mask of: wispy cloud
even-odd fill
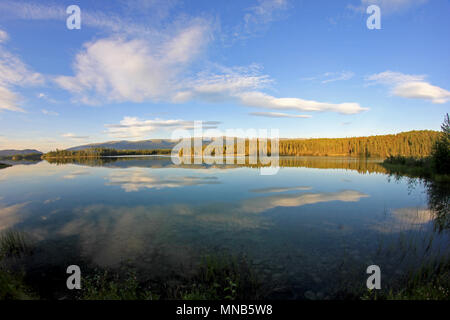
[[[374,4],[379,6],[382,14],[386,14],[397,13],[402,12],[411,8],[419,6],[425,4],[429,0],[361,0],[361,3],[358,5],[349,5],[348,7],[352,10],[365,13],[367,7]]]
[[[194,125],[194,121],[182,120],[179,119],[175,120],[165,120],[159,119],[143,120],[136,117],[124,117],[119,124],[106,124],[107,132],[110,136],[117,138],[148,138],[148,134],[157,131],[165,130],[186,129],[186,130],[193,129]],[[220,122],[216,121],[203,121],[202,124],[203,129],[216,129]]]
[[[324,74],[324,77],[327,79],[322,80],[323,85],[324,84],[337,81],[342,81],[349,80],[353,78],[355,74],[352,72],[348,71],[344,71],[342,72],[337,73],[335,72],[329,72]]]
[[[264,108],[284,110],[309,111],[316,112],[330,111],[345,114],[356,114],[369,109],[362,107],[357,103],[327,103],[310,100],[306,100],[298,98],[276,98],[261,92],[246,92],[241,94],[240,95],[241,103],[247,106]]]
[[[310,190],[313,188],[309,186],[296,186],[294,187],[280,187],[266,188],[254,189],[250,190],[251,192],[258,193],[279,193],[291,191],[303,191]]]
[[[144,36],[155,36],[159,32],[150,26],[149,20],[146,20],[147,23],[134,23],[132,19],[125,19],[111,12],[93,11],[83,9],[82,14],[82,27],[88,27],[100,29],[108,32],[132,35],[137,34]],[[49,20],[64,21],[67,19],[66,6],[55,4],[42,4],[23,1],[13,1],[5,0],[0,3],[0,17],[7,19],[11,18],[29,20]]]
[[[41,112],[46,115],[53,116],[57,116],[60,114],[58,113],[53,111],[45,110],[47,109],[42,109]]]
[[[367,81],[372,84],[383,84],[389,86],[391,89],[391,94],[404,98],[428,100],[436,104],[443,104],[450,100],[450,92],[437,86],[432,85],[424,80],[427,76],[423,75],[410,75],[398,72],[386,71],[381,73],[371,75],[366,78]]]
[[[248,114],[261,117],[278,118],[310,118],[313,116],[307,115],[299,115],[282,113],[272,112],[253,112]]]
[[[61,200],[61,197],[58,197],[54,198],[48,199],[44,201],[44,204],[50,204],[58,201]]]
[[[28,67],[22,60],[5,49],[4,44],[9,38],[8,34],[4,30],[0,30],[0,111],[4,110],[23,112],[25,111],[20,106],[21,96],[12,90],[14,87],[35,85],[42,84],[44,81],[43,77],[38,73],[31,71]]]
[[[354,114],[362,112],[369,109],[361,107],[358,103],[326,103],[292,97],[286,98],[276,98],[261,91],[274,82],[268,75],[261,74],[261,69],[257,66],[251,66],[246,68],[229,68],[224,70],[219,74],[208,75],[200,74],[198,79],[189,81],[190,87],[183,91],[181,91],[175,96],[174,101],[179,102],[183,102],[194,99],[201,99],[210,102],[219,102],[230,100],[242,105],[246,106],[269,109],[320,112],[338,112],[342,114]],[[278,117],[282,117],[282,114],[278,113]],[[258,115],[263,116],[264,112]],[[264,114],[268,116],[269,112]]]
[[[344,81],[352,79],[355,75],[355,73],[350,71],[344,71],[340,72],[327,72],[316,76],[306,77],[301,78],[300,80],[307,81],[319,81],[324,84],[332,82],[340,81]]]
[[[194,62],[198,61],[213,38],[214,25],[210,20],[186,18],[182,24],[173,24],[158,30],[101,12],[83,11],[83,24],[109,30],[111,35],[85,44],[76,55],[73,65],[73,75],[60,75],[53,78],[57,85],[71,93],[75,102],[91,105],[127,102],[139,103],[146,102],[159,102],[182,103],[195,100],[214,102],[233,101],[240,105],[279,110],[321,111],[338,112],[344,114],[353,114],[368,110],[355,102],[343,103],[332,103],[301,99],[297,97],[276,98],[261,91],[274,81],[253,65],[246,67],[222,67],[216,72],[201,71],[194,74]],[[13,2],[7,1],[0,6],[13,15],[26,19],[59,19],[66,16],[64,8],[57,6],[45,6],[21,2],[20,6]],[[287,10],[288,4],[286,0],[260,0],[256,6],[250,8],[245,18],[245,29],[251,30],[254,26],[269,23],[277,18],[277,13]],[[348,72],[334,75],[334,78],[325,79],[324,83],[348,79],[354,75]],[[7,96],[9,109],[18,98],[11,93]],[[133,5],[143,5],[139,1]],[[279,113],[278,117],[288,117]]]
[[[230,100],[235,100],[240,93],[244,91],[262,89],[270,85],[274,81],[267,75],[261,74],[261,66],[255,64],[248,66],[233,67],[229,68],[216,65],[213,71],[203,72],[199,73],[193,78],[185,80],[184,89],[177,93],[173,100],[175,102],[183,102],[196,99],[211,102],[220,102]]]
[[[246,38],[254,34],[266,29],[269,24],[281,18],[288,8],[288,0],[258,0],[257,5],[247,9],[247,12],[244,16],[243,20],[243,24],[238,26],[234,32],[234,36],[238,38]]]
[[[61,135],[62,137],[71,139],[76,140],[80,140],[87,139],[90,137],[88,136],[84,136],[78,135],[71,133],[65,133]]]

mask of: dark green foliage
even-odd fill
[[[78,298],[84,300],[153,300],[158,299],[181,300],[214,300],[259,299],[263,298],[261,291],[262,286],[255,275],[246,259],[242,257],[220,256],[208,256],[203,260],[194,276],[176,280],[167,278],[152,283],[152,285],[139,282],[135,274],[128,272],[125,276],[121,276],[111,271],[97,271],[83,279],[81,294]]]
[[[0,235],[0,300],[27,300],[36,298],[31,292],[31,291],[25,283],[23,278],[23,274],[14,269],[7,268],[3,260],[19,258],[25,255],[32,253],[32,247],[30,239],[25,233],[12,230],[2,231]]]
[[[388,292],[377,292],[377,290],[369,291],[363,294],[362,299],[365,300],[450,300],[450,263],[448,259],[443,259],[438,261],[433,261],[423,265],[415,271],[409,273],[395,288],[391,288]]]
[[[442,132],[439,138],[434,145],[432,151],[432,156],[435,168],[438,173],[443,174],[450,174],[450,121],[449,116],[447,113],[444,122],[441,127],[442,128]]]
[[[424,158],[406,157],[401,155],[388,157],[382,164],[392,173],[399,175],[403,174],[424,178],[430,178],[437,181],[438,180],[447,181],[450,174],[450,119],[447,113],[441,127],[442,131],[437,137],[432,146],[430,156]]]
[[[107,271],[98,272],[83,278],[80,300],[153,300],[158,299],[158,296],[153,294],[148,290],[146,290],[140,286],[135,274],[129,273],[122,279],[117,275]]]
[[[0,300],[29,300],[37,298],[31,291],[24,283],[23,277],[8,270],[6,270],[0,266]]]

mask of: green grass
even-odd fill
[[[156,300],[160,297],[147,289],[142,287],[137,280],[136,275],[129,273],[126,277],[121,279],[118,275],[107,271],[101,271],[83,278],[81,294],[78,299],[85,300]]]
[[[11,268],[6,267],[5,260],[9,258],[19,258],[25,255],[32,253],[32,245],[28,236],[22,232],[12,230],[8,230],[0,233],[0,300],[23,300],[36,299],[37,295],[33,294],[31,289],[24,283],[24,275],[15,268],[12,271]]]
[[[394,287],[387,291],[379,291],[377,290],[367,291],[362,295],[361,299],[366,300],[450,300],[450,262],[447,258],[430,262],[421,266],[418,270],[411,272]]]
[[[23,279],[23,275],[11,272],[10,270],[6,270],[2,267],[0,267],[0,300],[32,300],[37,298],[37,297],[28,286],[26,286]]]
[[[155,300],[159,299],[178,300],[253,300],[263,298],[262,284],[250,269],[250,265],[244,257],[216,256],[209,256],[204,258],[198,270],[194,276],[176,281],[168,278],[149,284],[140,283],[134,273],[129,273],[124,277],[109,271],[98,271],[83,280],[81,293],[78,298],[82,300]]]
[[[203,261],[197,274],[190,281],[192,286],[182,293],[181,299],[192,300],[190,299],[201,300],[256,300],[264,297],[264,290],[261,282],[253,271],[248,260],[242,256],[237,257],[223,256],[207,256]]]

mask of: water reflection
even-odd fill
[[[189,164],[175,165],[167,156],[149,156],[147,157],[119,157],[99,158],[77,159],[47,159],[48,162],[54,164],[73,164],[89,166],[104,166],[114,168],[127,168],[134,167],[157,168],[213,168],[230,169],[238,167],[261,167],[261,165],[254,165],[248,164],[248,158],[246,164],[226,164],[220,165],[216,164],[212,165],[202,164]],[[371,173],[386,173],[386,169],[380,165],[382,159],[353,158],[342,157],[280,157],[279,163],[280,167],[298,167],[328,169],[335,169],[354,170],[362,174]]]
[[[25,203],[20,203],[8,206],[0,206],[0,231],[9,229],[13,227],[17,224],[22,221],[23,217],[23,212],[28,203],[29,202],[23,202]]]
[[[0,174],[0,229],[13,228],[27,231],[40,241],[41,249],[34,258],[37,265],[59,263],[84,261],[103,266],[117,266],[124,261],[130,261],[143,272],[153,276],[184,272],[197,263],[201,254],[228,251],[248,254],[253,259],[258,272],[293,286],[306,286],[320,290],[330,285],[343,260],[360,265],[376,262],[383,266],[383,272],[390,272],[387,258],[374,255],[379,238],[387,241],[402,232],[421,233],[429,232],[433,223],[448,229],[448,185],[416,181],[413,189],[406,180],[390,181],[377,161],[345,158],[282,158],[280,163],[283,168],[276,176],[260,176],[253,166],[246,165],[218,166],[195,165],[175,167],[168,158],[140,158],[94,159],[61,163],[42,162],[33,166],[17,166],[3,169]],[[413,257],[412,262],[420,262],[420,258]]]
[[[427,191],[428,199],[429,206],[435,215],[435,219],[436,227],[439,231],[447,230],[448,232],[450,229],[450,183],[431,181],[426,181],[425,183]]]
[[[142,168],[136,168],[132,170],[114,172],[109,175],[107,185],[115,186],[119,186],[127,192],[138,191],[142,189],[152,189],[175,188],[190,186],[210,184],[221,184],[217,177],[213,176],[201,176],[203,177],[175,175],[177,176],[161,176]]]
[[[296,187],[278,187],[268,188],[252,189],[249,191],[256,193],[278,193],[292,191],[297,191],[302,190],[302,191],[306,190],[310,190],[313,188],[309,186],[298,186]]]
[[[250,212],[257,213],[277,207],[298,207],[311,204],[315,204],[323,202],[341,201],[344,202],[357,202],[362,198],[369,197],[369,195],[353,190],[345,190],[340,192],[320,193],[294,194],[278,195],[254,198],[243,201],[243,203],[241,207],[243,212]]]
[[[73,171],[63,176],[64,179],[74,179],[80,176],[89,175],[89,172],[85,170],[75,170],[77,171]]]

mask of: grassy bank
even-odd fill
[[[434,162],[433,157],[418,158],[398,156],[391,156],[385,159],[381,165],[391,174],[399,176],[407,176],[413,178],[419,178],[428,179],[439,182],[450,182],[450,175],[446,173],[441,173],[437,172]]]
[[[6,168],[11,166],[11,165],[0,163],[0,169]]]

